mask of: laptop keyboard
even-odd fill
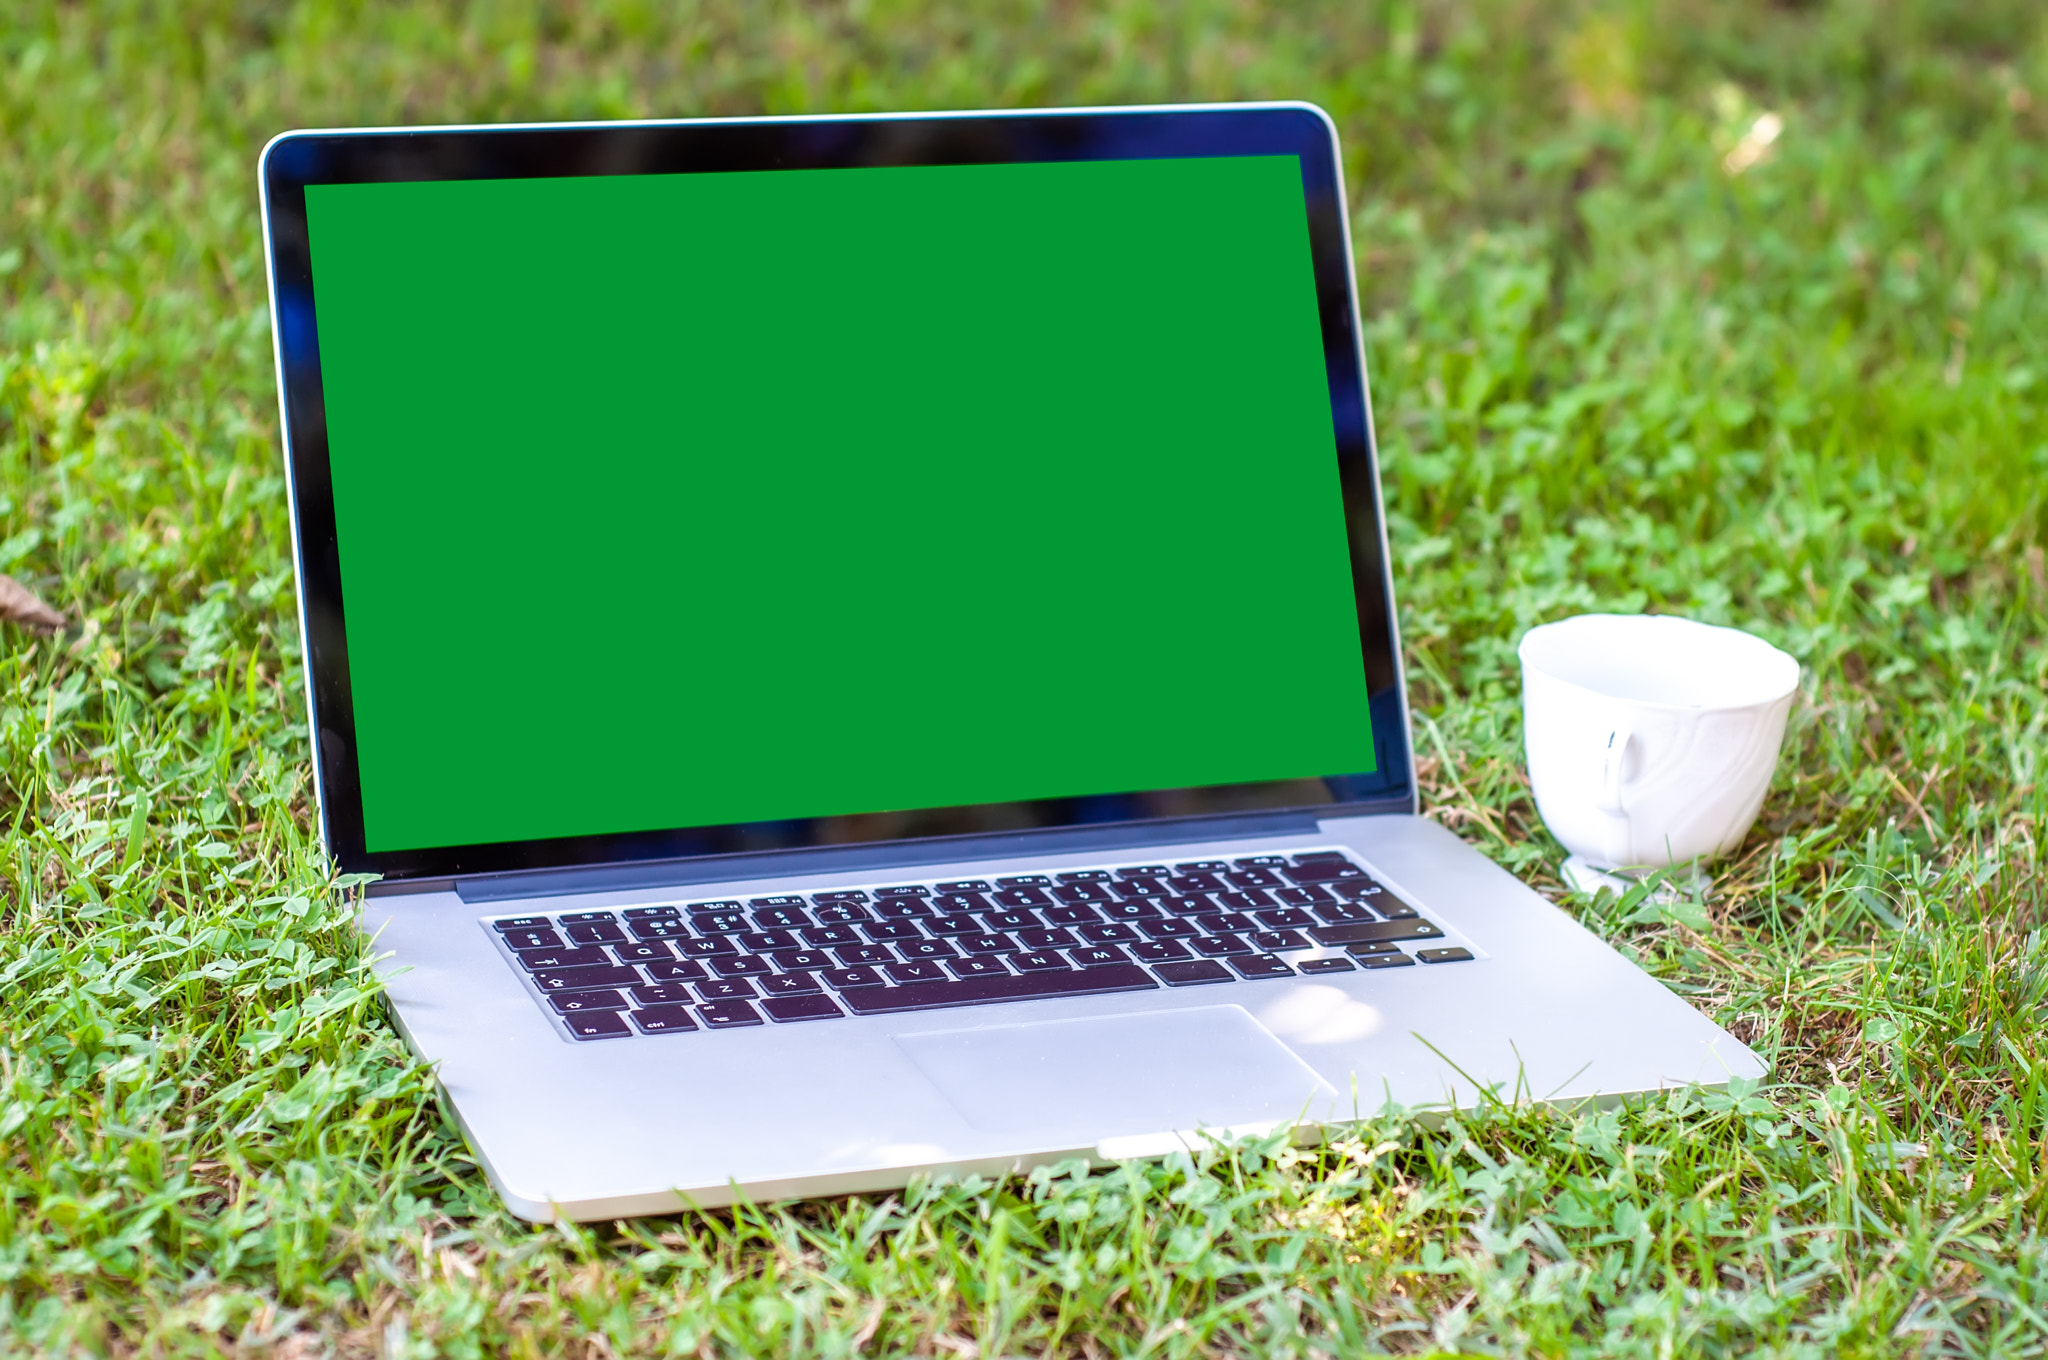
[[[547,1013],[579,1041],[660,1035],[1061,997],[1213,985],[1472,960],[1472,955],[1340,851],[1314,851],[1170,865],[1153,864],[946,882],[911,883],[753,898],[499,917],[486,922]]]

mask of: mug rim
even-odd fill
[[[1669,614],[1624,614],[1600,612],[1573,615],[1530,627],[1517,644],[1517,655],[1526,677],[1530,674],[1609,702],[1625,703],[1639,708],[1679,713],[1734,712],[1779,704],[1798,692],[1801,667],[1796,657],[1749,631]],[[1529,651],[1530,642],[1537,634],[1565,628],[1576,622],[1593,620],[1658,621],[1658,626],[1674,625],[1722,634],[1731,634],[1766,650],[1774,660],[1779,659],[1790,665],[1789,684],[1763,697],[1725,703],[1691,704],[1629,697],[1608,693],[1561,675],[1531,658]]]

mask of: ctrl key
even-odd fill
[[[685,1005],[663,1004],[644,1007],[632,1013],[631,1017],[636,1027],[644,1034],[665,1034],[696,1030],[697,1026]]]
[[[760,1015],[751,1003],[743,1000],[707,1001],[698,1007],[699,1014],[708,1028],[716,1030],[760,1025],[764,1023]]]
[[[566,1027],[573,1038],[580,1040],[594,1040],[628,1036],[631,1032],[624,1018],[618,1012],[604,1011],[574,1013],[565,1018]]]

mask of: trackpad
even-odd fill
[[[1074,1127],[1100,1138],[1181,1130],[1212,1129],[1328,1115],[1336,1092],[1289,1049],[1237,1005],[901,1035],[895,1041],[973,1127],[994,1132]]]

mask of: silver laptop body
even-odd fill
[[[324,837],[341,868],[377,874],[363,909],[397,1026],[438,1078],[483,1167],[514,1212],[530,1220],[600,1220],[733,1203],[889,1190],[920,1176],[1003,1175],[1069,1159],[1149,1157],[1214,1138],[1293,1127],[1303,1137],[1390,1106],[1444,1110],[1494,1098],[1571,1104],[1762,1074],[1758,1057],[1541,897],[1416,810],[1334,128],[1318,110],[1294,105],[287,134],[266,148],[261,175]],[[1188,176],[1171,201],[1199,202],[1207,161],[1278,156],[1302,167],[1347,512],[1376,753],[1368,775],[1237,781],[1137,795],[1101,789],[928,815],[845,805],[814,816],[579,827],[572,836],[490,835],[423,800],[413,844],[379,808],[419,792],[395,784],[405,752],[370,755],[377,721],[398,732],[413,692],[376,672],[378,581],[358,566],[377,502],[343,465],[369,441],[380,393],[350,374],[374,373],[375,307],[350,308],[347,224],[365,186],[503,184],[609,176],[1137,163]],[[463,770],[427,770],[428,782],[463,800]],[[471,775],[476,805],[497,806],[505,791]],[[1219,204],[1249,192],[1249,179],[1216,183]],[[421,697],[434,685],[432,657],[418,659]],[[1031,201],[1067,191],[1051,170]],[[415,570],[400,534],[394,571]],[[1075,202],[1116,202],[1114,185]]]

